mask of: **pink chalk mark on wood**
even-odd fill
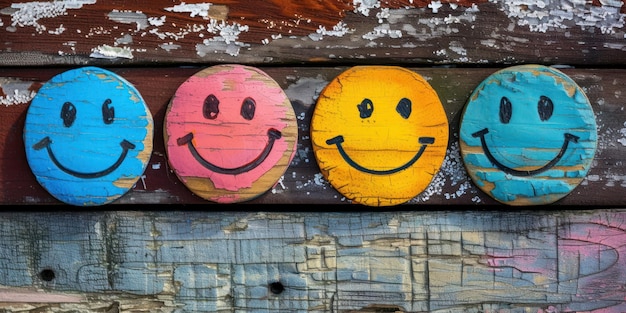
[[[86,299],[79,295],[49,293],[41,291],[21,288],[0,288],[0,302],[15,303],[77,303],[82,302]]]
[[[499,250],[483,258],[484,263],[497,271],[506,268],[512,268],[524,273],[533,273],[547,278],[547,283],[567,283],[575,278],[577,287],[576,294],[571,296],[567,302],[562,304],[561,312],[618,313],[626,312],[626,257],[626,224],[612,224],[604,219],[585,223],[569,223],[561,226],[558,235],[556,256],[551,256],[545,246],[534,248],[514,249],[513,251]],[[578,266],[578,275],[574,277],[566,277],[564,266]],[[623,220],[626,215],[622,215],[617,218]],[[540,311],[537,313],[546,313],[550,311]]]

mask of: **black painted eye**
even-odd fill
[[[65,102],[62,107],[61,111],[60,116],[63,120],[63,123],[65,127],[69,127],[72,125],[76,118],[76,109],[74,105],[70,102]]]
[[[538,111],[541,121],[545,121],[549,119],[552,115],[553,113],[554,107],[553,103],[551,99],[545,96],[541,96],[539,101],[538,104]]]
[[[219,100],[217,99],[215,95],[211,94],[205,98],[203,108],[203,114],[204,118],[209,119],[216,119],[218,115],[219,111]]]
[[[115,115],[115,112],[114,107],[109,107],[112,101],[110,99],[106,99],[103,104],[102,107],[102,114],[104,123],[108,125],[109,124],[113,123]]]
[[[499,117],[502,124],[508,124],[511,118],[512,114],[512,105],[510,101],[507,97],[502,97],[500,103]]]
[[[408,119],[411,113],[412,109],[412,104],[410,100],[406,98],[402,98],[396,107],[396,111],[405,119]]]
[[[373,104],[371,100],[367,98],[365,98],[361,103],[357,105],[357,107],[360,113],[360,117],[363,118],[369,118],[372,114],[374,109]]]
[[[245,99],[244,100],[241,107],[240,113],[243,118],[247,120],[252,120],[253,116],[254,117],[256,105],[255,101],[251,98],[249,97]]]

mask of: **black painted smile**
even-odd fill
[[[130,142],[126,140],[121,141],[120,145],[123,149],[123,151],[115,163],[106,169],[98,172],[85,173],[72,170],[62,165],[56,158],[50,147],[50,145],[52,142],[49,137],[45,137],[32,147],[36,150],[46,148],[49,156],[52,161],[58,168],[67,173],[73,176],[80,178],[98,178],[109,174],[119,167],[125,158],[129,150],[135,148],[135,145]]]
[[[374,170],[366,168],[360,165],[350,158],[345,151],[341,145],[344,141],[343,136],[339,135],[326,141],[328,145],[336,144],[338,150],[340,154],[346,162],[354,168],[362,172],[378,175],[383,175],[392,174],[403,170],[413,165],[421,156],[425,150],[428,144],[434,143],[435,139],[432,137],[420,137],[418,142],[422,145],[419,150],[416,154],[410,161],[403,165],[394,169],[386,170]]]
[[[263,162],[272,150],[275,140],[280,139],[282,135],[281,132],[272,128],[267,131],[269,141],[259,156],[247,164],[234,168],[225,168],[217,166],[207,161],[201,156],[199,154],[192,141],[193,137],[193,133],[190,133],[178,139],[177,142],[178,146],[187,145],[193,157],[202,165],[206,168],[214,172],[222,174],[240,174],[251,170],[255,168]]]
[[[531,176],[545,171],[551,168],[556,165],[565,153],[567,149],[570,141],[571,142],[577,143],[579,138],[579,137],[569,133],[564,133],[564,141],[560,151],[559,151],[558,155],[545,165],[539,168],[533,170],[523,171],[518,170],[508,167],[497,161],[490,151],[486,143],[484,136],[489,132],[488,128],[485,128],[472,134],[473,137],[480,137],[483,150],[488,159],[498,168],[506,173],[517,176]]]

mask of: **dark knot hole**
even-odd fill
[[[44,269],[39,273],[39,277],[44,281],[49,282],[55,279],[56,275],[54,271],[51,269]]]
[[[282,293],[285,289],[285,288],[281,282],[273,282],[269,284],[270,291],[274,294],[278,294]]]

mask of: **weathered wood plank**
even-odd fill
[[[624,21],[626,9],[622,1],[487,1],[483,0],[443,1],[408,0],[380,1],[327,0],[319,1],[295,1],[277,0],[260,2],[251,0],[187,1],[178,4],[163,0],[156,0],[149,3],[86,1],[44,1],[38,2],[0,1],[0,65],[59,65],[80,64],[103,65],[198,63],[235,63],[258,64],[316,63],[325,62],[339,64],[351,63],[456,64],[501,64],[522,63],[567,64],[580,66],[625,64]]]
[[[595,114],[598,127],[598,149],[588,175],[571,193],[554,205],[601,206],[622,206],[626,200],[623,190],[626,186],[626,129],[621,87],[626,83],[626,71],[606,69],[580,69],[564,68],[563,72],[571,76],[587,94]],[[311,146],[309,128],[312,111],[320,91],[347,67],[309,68],[269,68],[262,68],[279,83],[290,99],[298,120],[298,148],[293,161],[283,177],[274,188],[248,203],[255,204],[344,204],[349,203],[323,179],[315,160]],[[26,108],[41,84],[65,69],[61,68],[6,68],[0,70],[1,100],[4,106],[0,107],[0,154],[1,172],[0,204],[60,204],[37,183],[26,162],[22,137]],[[192,194],[168,167],[162,133],[165,110],[178,85],[203,67],[166,67],[162,68],[109,68],[132,83],[143,96],[154,118],[154,148],[145,174],[131,190],[112,204],[209,204],[206,200]],[[487,205],[498,204],[472,184],[465,171],[458,147],[458,129],[463,107],[474,88],[497,69],[410,68],[425,77],[437,92],[445,109],[450,126],[450,140],[442,168],[425,191],[408,203],[415,205],[456,205],[460,204]]]
[[[126,312],[386,312],[392,309],[405,312],[624,312],[624,245],[626,214],[623,210],[563,210],[559,211],[463,211],[310,212],[98,211],[33,212],[5,212],[0,214],[0,262],[2,291],[24,292],[24,287],[42,294],[42,301],[57,296],[58,303],[37,303],[29,297],[22,302],[3,303],[4,312],[19,312],[28,308],[51,312]]]

